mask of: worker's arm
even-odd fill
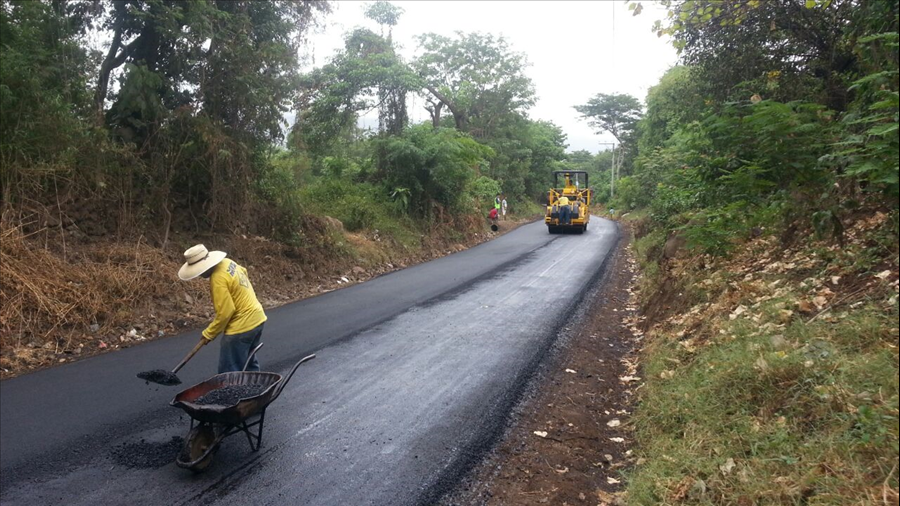
[[[227,286],[227,280],[224,276],[220,277],[214,276],[211,282],[211,286],[212,298],[216,314],[215,318],[210,324],[202,333],[203,337],[207,340],[211,341],[223,332],[235,311],[235,306]]]

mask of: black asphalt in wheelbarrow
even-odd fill
[[[204,470],[211,462],[214,453],[223,439],[240,431],[246,435],[252,451],[257,451],[261,445],[264,420],[267,407],[278,398],[286,385],[301,364],[316,357],[310,354],[297,362],[286,376],[270,372],[241,371],[218,374],[177,394],[170,404],[181,409],[191,417],[190,430],[180,453],[176,460],[177,466],[198,472]],[[228,386],[257,385],[264,387],[262,392],[251,397],[242,398],[235,404],[229,405],[207,404],[199,404],[194,401],[214,390]]]

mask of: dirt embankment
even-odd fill
[[[500,222],[500,231],[491,233],[486,222],[473,218],[437,226],[421,236],[418,246],[404,246],[378,230],[353,233],[344,230],[338,219],[309,217],[304,225],[304,241],[298,246],[291,246],[262,237],[242,234],[216,235],[171,234],[163,248],[139,234],[118,239],[109,235],[93,236],[73,221],[49,223],[42,221],[23,226],[4,218],[0,232],[0,378],[5,379],[27,372],[158,339],[205,325],[213,315],[207,282],[201,279],[183,283],[175,276],[185,249],[199,242],[212,249],[221,249],[249,270],[254,289],[264,306],[269,308],[350,285],[421,262],[460,251],[511,230],[529,220]]]
[[[629,239],[624,237],[608,269],[605,283],[595,295],[592,308],[573,331],[572,336],[559,347],[542,374],[534,380],[536,393],[523,401],[518,414],[491,455],[466,477],[459,489],[444,500],[444,504],[521,505],[541,505],[614,504],[620,501],[621,472],[633,463],[629,422],[633,394],[639,382],[635,353],[642,335],[634,290],[636,271]]]

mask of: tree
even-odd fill
[[[234,131],[254,140],[276,141],[281,139],[284,113],[288,110],[298,82],[297,37],[310,27],[318,13],[328,12],[328,4],[308,0],[272,2],[218,0],[215,4],[217,11],[211,20],[212,30],[199,77],[199,93],[204,112]]]
[[[504,38],[486,34],[457,32],[456,38],[452,38],[430,33],[419,37],[420,47],[423,51],[413,63],[414,68],[424,82],[424,87],[430,94],[431,103],[427,108],[431,114],[434,127],[439,126],[441,112],[444,106],[451,111],[457,130],[471,132],[477,137],[488,136],[500,117],[511,112],[522,112],[534,104],[534,87],[531,79],[524,75],[524,70],[528,64],[525,55],[511,50]],[[474,120],[477,124],[474,130],[469,123]]]
[[[109,81],[113,71],[127,63],[142,67],[164,79],[158,91],[162,100],[170,104],[170,110],[182,104],[170,103],[185,100],[177,98],[180,85],[190,80],[186,74],[193,65],[200,46],[209,34],[209,18],[212,13],[208,2],[181,2],[170,0],[120,0],[111,2],[104,26],[112,35],[109,46],[98,70],[94,101],[97,121],[102,123],[104,106],[108,96]]]
[[[631,95],[614,93],[610,94],[599,93],[585,104],[573,106],[581,115],[582,119],[586,119],[589,125],[596,129],[598,133],[605,131],[613,135],[620,144],[625,144],[634,131],[638,121],[641,117],[641,103]]]
[[[393,50],[391,44],[387,40],[368,29],[360,28],[350,33],[345,40],[345,49],[336,55],[331,62],[303,76],[300,82],[300,91],[295,105],[298,110],[297,120],[293,130],[292,145],[310,150],[317,154],[324,154],[341,133],[354,128],[358,113],[376,107],[384,107],[380,115],[382,128],[391,135],[400,133],[407,122],[405,105],[400,97],[408,91],[421,89],[421,81]]]
[[[104,25],[111,33],[111,39],[98,71],[94,102],[98,118],[102,117],[112,71],[126,64],[131,65],[123,78],[125,84],[155,80],[154,87],[140,90],[142,94],[156,95],[166,110],[171,111],[184,106],[202,109],[204,115],[222,122],[234,131],[258,139],[278,139],[281,135],[281,119],[294,89],[298,66],[296,55],[298,37],[313,23],[316,15],[330,11],[329,4],[310,0],[267,2],[224,0],[193,2],[170,0],[120,0],[112,3]],[[106,119],[121,128],[130,128],[129,109],[118,103],[121,93],[113,101],[114,114]],[[128,73],[140,69],[157,77],[150,79],[129,79]],[[134,98],[134,90],[125,93]]]
[[[81,118],[89,108],[91,102],[87,84],[91,70],[88,52],[80,42],[95,14],[88,2],[19,2],[1,1],[0,6],[0,106],[3,114],[0,123],[0,157],[3,167],[3,191],[8,192],[12,187],[9,178],[24,163],[49,163],[68,154],[69,148],[83,145]]]
[[[379,130],[395,135],[399,134],[408,123],[408,113],[406,105],[406,97],[408,89],[401,82],[390,84],[385,82],[378,87],[379,107]],[[404,10],[386,1],[377,1],[368,7],[365,12],[365,16],[379,24],[381,31],[380,35],[384,39],[384,26],[388,26],[388,34],[383,51],[389,53],[401,64],[401,59],[397,56],[392,40],[392,29],[397,23]]]
[[[379,0],[366,7],[365,12],[366,17],[374,21],[381,27],[381,31],[380,35],[384,38],[384,26],[388,26],[388,34],[386,38],[390,41],[392,38],[392,28],[398,23],[400,16],[406,11],[402,8],[394,5],[388,1]]]

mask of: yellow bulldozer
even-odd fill
[[[549,191],[548,202],[545,217],[545,223],[548,227],[549,233],[554,234],[567,231],[571,231],[580,234],[587,230],[590,217],[589,207],[591,202],[592,192],[588,185],[588,174],[584,171],[553,171],[554,185]]]

